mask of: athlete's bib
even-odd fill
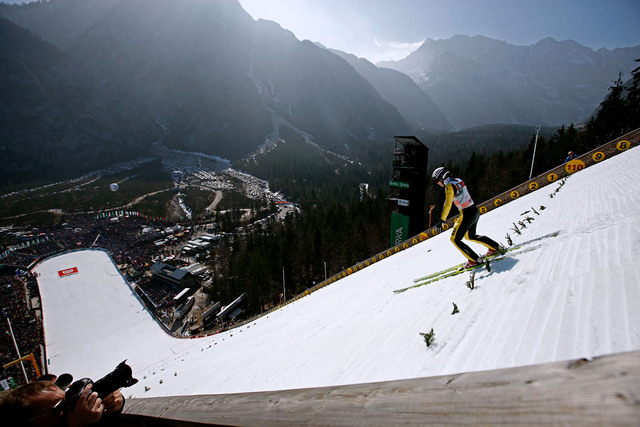
[[[447,178],[444,183],[446,184],[452,184],[454,191],[454,196],[453,201],[457,208],[461,210],[468,207],[473,205],[474,203],[469,193],[465,184],[461,179],[457,178]]]

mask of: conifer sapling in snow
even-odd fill
[[[433,328],[432,327],[429,333],[420,333],[423,337],[427,347],[429,347],[433,342],[435,338],[435,336]]]

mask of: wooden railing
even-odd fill
[[[512,425],[516,424],[586,426],[640,426],[640,350],[588,360],[583,359],[530,366],[394,381],[307,389],[215,395],[178,396],[127,400],[121,420],[124,426],[181,426],[204,425],[279,426],[285,425],[378,426],[411,425]]]

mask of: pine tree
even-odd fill
[[[435,335],[434,330],[435,329],[431,328],[430,332],[426,333],[420,333],[421,336],[423,336],[424,341],[427,347],[428,347],[432,344],[435,339]]]
[[[587,124],[588,131],[594,138],[594,142],[588,143],[584,151],[592,149],[630,131],[630,120],[628,116],[627,102],[623,96],[624,92],[624,87],[622,79],[622,73],[620,73],[617,80],[613,81],[608,95],[601,105],[596,117],[591,119]]]
[[[629,88],[627,96],[627,105],[631,122],[630,124],[632,129],[640,128],[640,66],[632,71],[633,80],[632,78],[632,86]],[[640,63],[640,59],[637,59],[634,61]]]

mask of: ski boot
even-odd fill
[[[484,257],[480,256],[476,261],[469,260],[463,267],[463,269],[470,269],[481,265],[484,264],[485,260]]]
[[[491,249],[488,250],[484,257],[487,258],[499,255],[504,255],[507,251],[507,249],[501,244],[500,244],[497,250]]]

